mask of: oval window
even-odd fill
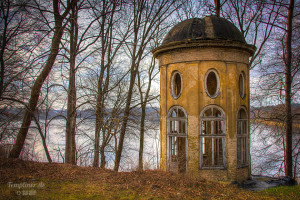
[[[174,99],[180,98],[178,97],[181,95],[182,87],[182,79],[180,73],[177,71],[175,71],[172,76],[171,79],[171,94]]]
[[[246,94],[245,93],[245,77],[243,71],[239,76],[239,93],[241,98],[245,98]]]
[[[207,95],[212,98],[216,98],[218,96],[219,92],[219,78],[216,71],[214,70],[210,70],[206,73],[205,82],[205,87]]]

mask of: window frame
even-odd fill
[[[176,70],[175,69],[172,73],[170,81],[170,85],[171,89],[170,92],[171,90],[171,95],[174,100],[176,100],[181,96],[183,87],[183,81],[182,76],[180,72]],[[176,95],[175,86],[175,79],[177,74],[179,75],[180,79],[180,84],[181,84],[179,93],[177,94]]]
[[[204,84],[205,89],[206,93],[210,98],[214,99],[218,97],[220,93],[220,80],[219,75],[216,69],[211,68],[211,69],[208,70],[205,75]],[[212,71],[215,74],[217,83],[217,87],[215,93],[212,95],[208,92],[207,81],[208,76]]]
[[[172,155],[173,157],[173,151],[177,153],[178,155],[178,137],[184,137],[185,139],[185,147],[186,145],[185,154],[187,160],[187,157],[188,152],[187,150],[188,142],[187,137],[188,139],[188,116],[185,110],[180,106],[172,106],[169,110],[168,112],[167,119],[167,159],[167,163],[168,171],[172,162],[178,162],[178,157],[176,161],[173,161]],[[173,120],[175,121],[179,121],[184,122],[185,129],[185,133],[184,134],[171,132],[171,127],[170,125]],[[184,117],[172,117],[172,112],[175,110],[179,110],[183,111],[184,115]],[[176,149],[173,148],[172,142],[173,138],[175,142],[176,140],[176,144],[174,144],[174,145]],[[186,170],[188,170],[187,165],[187,161],[186,162]]]
[[[237,114],[237,118],[236,137],[236,156],[237,168],[249,167],[249,157],[250,156],[249,149],[249,125],[248,114],[247,109],[243,106],[238,110]],[[242,109],[245,112],[246,116],[245,118],[240,118],[240,113]],[[239,135],[239,130],[241,130],[242,133],[240,134]],[[244,163],[243,161],[242,163],[240,160],[244,161],[242,160],[245,159]],[[243,141],[243,145],[242,142],[239,143],[238,141]],[[245,133],[243,130],[243,125],[244,127]],[[238,154],[240,153],[241,155]],[[239,146],[240,144],[240,148]]]
[[[199,168],[202,169],[226,169],[227,165],[226,156],[226,118],[225,113],[221,107],[214,105],[210,105],[208,106],[207,106],[201,111],[200,116],[200,121],[199,126],[200,124],[199,141]],[[215,155],[214,154],[214,140],[216,139],[222,139],[222,147],[223,165],[221,166],[214,166],[213,164]],[[214,123],[215,122],[217,121],[222,123],[222,134],[211,134],[207,135],[203,134],[203,128],[202,123],[205,121],[209,121],[213,122],[212,124],[211,122],[211,132],[213,132]],[[221,114],[221,117],[204,116],[204,114],[208,109],[212,109],[212,113],[213,113],[213,109],[217,109]],[[203,140],[207,139],[210,138],[212,143],[212,150],[211,152],[205,152],[205,150],[203,144]],[[212,165],[208,166],[204,166],[204,160],[203,156],[207,155],[210,153],[211,155],[212,161]]]
[[[238,80],[239,96],[243,99],[245,99],[246,95],[246,80],[244,71],[242,71],[239,76]],[[242,88],[241,90],[240,82],[240,78],[242,78],[242,85],[243,83]]]

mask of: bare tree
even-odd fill
[[[30,97],[28,105],[28,109],[26,109],[24,115],[22,124],[15,143],[9,157],[12,158],[18,158],[22,149],[23,145],[25,141],[32,118],[34,112],[36,108],[40,93],[41,88],[43,84],[50,72],[54,64],[57,55],[59,50],[60,41],[63,33],[64,27],[67,24],[64,21],[68,14],[70,10],[75,4],[77,0],[68,0],[66,8],[62,14],[60,14],[60,8],[64,6],[62,6],[58,0],[53,0],[53,13],[55,20],[54,34],[53,35],[52,44],[49,56],[40,74],[36,79],[32,88]]]
[[[126,6],[131,7],[132,11],[132,16],[128,17],[131,21],[130,22],[130,27],[133,27],[132,34],[130,38],[130,42],[126,43],[126,45],[130,59],[130,74],[129,85],[126,98],[126,104],[124,110],[124,114],[120,131],[120,135],[114,170],[118,171],[120,164],[126,131],[128,120],[130,114],[130,110],[133,91],[139,67],[147,49],[149,43],[158,30],[161,24],[169,15],[173,13],[176,8],[173,7],[174,1],[167,1],[154,0],[150,1],[132,1]]]
[[[45,34],[40,23],[36,19],[39,15],[38,13],[31,10],[29,6],[33,1],[26,1],[22,3],[16,1],[4,0],[0,2],[0,81],[0,110],[1,120],[0,124],[1,132],[0,139],[5,143],[10,143],[11,138],[15,138],[15,132],[18,132],[17,123],[13,120],[22,117],[23,112],[19,107],[23,106],[24,99],[28,97],[28,86],[31,82],[30,77],[32,77],[31,71],[35,68],[31,58],[34,54],[34,52],[41,41],[41,35]]]
[[[284,152],[281,156],[282,166],[281,164],[282,170],[286,176],[295,177],[296,173],[295,169],[293,174],[293,168],[296,169],[298,160],[297,159],[299,151],[299,140],[295,134],[293,137],[293,122],[296,117],[296,113],[292,111],[292,104],[293,102],[297,103],[297,98],[299,95],[299,46],[299,21],[299,13],[294,7],[294,2],[280,1],[276,2],[281,7],[279,19],[275,25],[276,31],[275,39],[273,41],[274,47],[269,49],[269,60],[261,65],[260,70],[262,77],[258,84],[260,87],[256,95],[257,101],[262,105],[270,105],[273,109],[267,109],[263,107],[255,112],[256,116],[254,117],[265,123],[275,124],[282,128],[278,129],[279,133],[272,131],[272,137],[276,138],[281,144]],[[296,4],[296,8],[299,8],[300,4]],[[259,98],[259,93],[261,93],[261,97]],[[296,10],[294,14],[292,10]]]
[[[95,107],[96,123],[95,131],[94,152],[93,166],[98,168],[99,164],[99,151],[101,155],[101,168],[104,168],[106,163],[105,156],[105,148],[110,140],[110,135],[104,127],[105,121],[104,119],[106,107],[105,102],[106,102],[109,91],[118,85],[118,80],[110,89],[111,79],[112,79],[111,75],[112,67],[120,49],[129,31],[125,29],[124,36],[118,37],[116,33],[119,29],[117,23],[121,18],[119,12],[122,6],[122,1],[116,0],[114,1],[103,0],[94,2],[93,7],[93,14],[97,19],[97,23],[99,27],[99,32],[97,36],[99,37],[99,41],[98,45],[100,46],[97,50],[97,55],[99,55],[99,73],[97,79],[97,87]],[[102,144],[100,148],[100,135],[102,131]]]
[[[50,95],[50,91],[51,87],[49,84],[49,76],[48,79],[46,81],[46,93],[44,98],[43,98],[40,106],[37,106],[42,108],[42,113],[39,113],[39,112],[38,108],[37,111],[34,116],[33,114],[33,119],[35,123],[40,136],[41,136],[42,142],[45,152],[48,162],[52,163],[52,159],[49,152],[47,144],[46,139],[48,133],[49,119],[50,112],[52,108],[51,104],[54,102],[51,102],[49,97]],[[44,119],[44,127],[43,129],[41,121],[40,116],[41,114]],[[43,106],[44,104],[45,108],[43,110]]]
[[[246,39],[248,43],[255,45],[258,49],[256,51],[249,61],[250,69],[252,69],[256,66],[261,63],[262,58],[264,54],[263,50],[270,38],[273,32],[275,26],[280,14],[281,5],[276,3],[276,1],[270,2],[263,1],[245,0],[238,1],[234,0],[227,0],[222,7],[221,14],[235,24],[239,29],[243,35]]]
[[[8,90],[13,81],[17,79],[21,79],[21,73],[25,73],[29,68],[25,68],[25,64],[26,56],[21,54],[22,51],[29,52],[25,47],[29,47],[29,41],[25,36],[26,34],[31,32],[36,25],[36,21],[28,9],[29,1],[22,4],[17,3],[10,0],[3,0],[0,4],[0,23],[1,27],[0,34],[0,92],[0,98],[2,98],[4,92]],[[23,69],[18,71],[17,69],[19,65],[23,66]],[[20,56],[24,56],[21,62]],[[30,42],[31,46],[34,42]],[[23,40],[24,42],[18,41]]]
[[[80,6],[77,1],[77,5],[72,7],[69,19],[70,20],[69,39],[70,44],[69,55],[70,55],[68,59],[70,68],[69,69],[69,84],[67,101],[67,107],[66,130],[66,139],[65,158],[65,162],[71,164],[76,164],[75,154],[76,152],[75,129],[76,127],[76,116],[77,112],[76,107],[76,80],[75,75],[76,77],[76,55],[78,52],[78,45],[77,47],[78,39],[78,10]]]
[[[146,76],[142,76],[142,72],[138,72],[137,80],[137,84],[140,97],[141,110],[140,125],[140,143],[139,152],[138,167],[141,172],[143,169],[143,162],[144,142],[145,128],[147,105],[151,99],[153,101],[153,97],[151,98],[150,93],[153,82],[153,80],[158,73],[155,69],[156,65],[155,59],[153,56],[148,67]],[[142,80],[146,78],[146,81]],[[146,89],[144,89],[144,88],[146,84]]]
[[[285,125],[286,129],[285,154],[285,175],[291,177],[293,177],[293,163],[292,159],[293,155],[292,148],[293,145],[292,140],[293,129],[292,128],[293,123],[292,118],[291,104],[292,100],[291,96],[292,76],[292,45],[291,45],[293,29],[293,20],[294,4],[295,4],[294,0],[290,0],[288,10],[287,22],[286,33],[286,40],[285,49],[283,52],[285,60],[285,108],[286,118]]]
[[[187,19],[196,18],[201,18],[206,15],[208,15],[212,13],[207,7],[207,2],[204,0],[199,1],[189,0],[179,0],[181,1],[176,1],[176,4],[178,4],[178,9],[176,9],[174,18],[171,18],[171,23],[169,23],[171,27],[178,23],[179,21],[183,21]]]

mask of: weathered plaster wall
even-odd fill
[[[187,166],[188,164],[187,174],[193,176],[198,175],[209,179],[220,180],[236,180],[241,181],[249,178],[249,167],[237,169],[236,152],[236,140],[237,114],[240,107],[243,106],[247,109],[249,117],[249,74],[248,65],[249,53],[245,51],[221,48],[208,48],[179,49],[163,53],[158,56],[160,67],[160,87],[161,141],[161,170],[167,170],[167,113],[172,106],[180,106],[184,108],[188,116],[188,147]],[[208,105],[217,105],[222,108],[226,116],[226,150],[227,168],[223,170],[199,170],[199,116],[201,111]],[[219,76],[220,82],[220,87],[219,94],[214,100],[206,94],[204,82],[206,72],[212,68],[216,70]],[[180,71],[182,78],[182,91],[181,95],[178,99],[174,100],[171,95],[170,80],[173,71]],[[244,71],[246,82],[246,96],[243,100],[239,94],[239,89],[238,84],[239,76],[242,71]]]

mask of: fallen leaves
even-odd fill
[[[49,199],[53,198],[62,197],[80,199],[108,199],[193,199],[275,199],[278,197],[264,193],[257,193],[244,190],[228,183],[212,182],[206,180],[199,177],[192,177],[159,171],[160,170],[149,170],[141,172],[137,171],[129,172],[117,172],[90,167],[82,167],[66,164],[27,162],[19,160],[9,160],[0,164],[0,177],[1,189],[7,187],[7,182],[12,182],[33,181],[40,182],[41,180],[45,183],[45,187],[38,190],[37,194]],[[9,192],[6,192],[9,198],[11,197]]]

